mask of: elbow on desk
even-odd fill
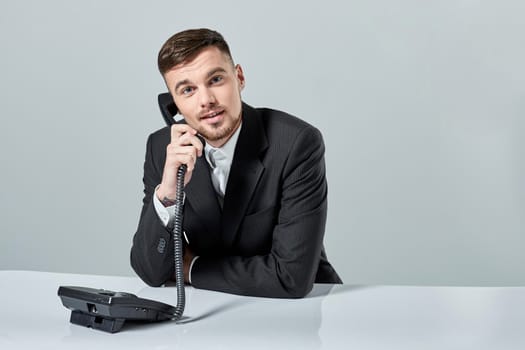
[[[296,277],[292,279],[288,278],[281,278],[282,291],[280,295],[273,295],[270,297],[277,297],[294,299],[298,299],[306,297],[310,293],[313,288],[314,282],[303,278]]]
[[[288,294],[287,298],[296,299],[304,298],[305,297],[310,293],[313,288],[313,284],[303,284],[305,285],[297,286],[295,287],[287,290],[287,294]]]
[[[244,284],[244,288],[239,294],[254,296],[274,298],[295,299],[305,298],[313,289],[315,280],[310,271],[299,264],[289,264],[276,259],[272,269],[268,270],[270,273],[262,274],[255,274],[254,279],[249,283]]]
[[[303,298],[307,296],[312,290],[314,286],[314,282],[312,281],[302,281],[298,283],[298,285],[294,288],[293,288],[291,292],[292,298]]]

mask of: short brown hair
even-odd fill
[[[161,48],[158,55],[158,67],[161,74],[163,75],[177,65],[186,61],[190,60],[206,47],[214,46],[229,57],[233,65],[233,61],[228,44],[220,33],[205,28],[199,29],[190,29],[175,34],[167,40]]]

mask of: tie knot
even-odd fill
[[[226,157],[224,153],[221,150],[213,148],[211,150],[210,148],[209,156],[210,162],[213,168],[217,167],[220,163],[226,159]]]

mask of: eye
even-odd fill
[[[192,87],[188,86],[185,87],[180,90],[180,93],[183,95],[188,95],[192,93],[194,89]]]
[[[223,79],[223,77],[221,76],[214,76],[214,78],[213,76],[211,80],[210,80],[212,84],[216,84],[222,81]]]

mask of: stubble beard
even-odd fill
[[[226,138],[229,139],[234,132],[240,124],[241,119],[240,118],[227,125],[222,125],[222,123],[214,124],[210,125],[212,129],[203,127],[197,132],[207,140],[211,142],[214,142],[222,140]]]

